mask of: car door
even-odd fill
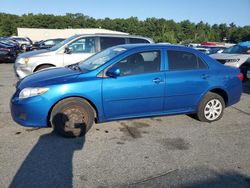
[[[114,78],[108,77],[103,79],[103,100],[104,112],[107,119],[113,119],[117,118],[138,116],[149,115],[157,114],[163,111],[164,92],[165,86],[165,73],[162,71],[161,54],[160,50],[153,50],[149,51],[145,51],[134,53],[128,56],[122,60],[117,63],[113,65],[119,68],[121,72],[120,76]]]
[[[210,74],[209,73],[209,67],[200,57],[193,53],[185,51],[179,50],[168,50],[167,53],[168,71],[166,71],[166,82],[165,99],[164,110],[169,113],[188,112],[196,109],[196,106],[201,96],[207,89],[209,85]]]
[[[67,48],[69,49],[68,53],[67,51],[65,51],[64,56],[64,66],[71,64],[78,63],[76,62],[82,61],[86,59],[92,55],[96,53],[96,38],[94,37],[84,37],[79,39],[78,39],[68,45]]]

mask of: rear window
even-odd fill
[[[130,42],[128,42],[133,44],[134,43],[151,43],[149,41],[145,39],[135,38],[129,38],[129,39]]]
[[[123,44],[125,44],[125,38],[117,37],[100,37],[100,44],[101,50],[107,49],[107,48],[118,45]]]
[[[168,56],[168,60],[169,70],[186,70],[201,69],[205,69],[207,68],[207,64],[205,63],[198,57],[192,53],[188,52],[180,51],[174,51],[170,50],[167,52]]]

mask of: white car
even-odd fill
[[[250,41],[246,41],[248,42],[242,42],[229,48],[225,49],[222,53],[216,53],[209,56],[215,59],[221,63],[227,66],[235,67],[240,69],[244,76],[244,78],[247,78],[247,73],[250,69]]]
[[[84,60],[96,53],[109,47],[122,44],[135,43],[153,43],[153,39],[137,36],[126,35],[108,34],[92,34],[88,35],[75,35],[71,37],[48,49],[29,52],[24,53],[19,55],[16,60],[14,66],[15,73],[18,78],[23,78],[35,72],[46,68],[57,67],[61,67],[76,63]]]

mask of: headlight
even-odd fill
[[[22,90],[19,95],[19,98],[22,99],[31,97],[44,94],[45,93],[50,89],[48,88],[26,88]]]
[[[235,63],[239,61],[241,59],[237,58],[239,59],[227,59],[225,60],[227,64],[228,63]]]
[[[29,58],[21,58],[16,61],[20,64],[27,64],[29,62]]]

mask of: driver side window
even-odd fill
[[[115,65],[116,67],[120,69],[121,73],[119,74],[122,76],[137,74],[147,73],[152,72],[156,72],[160,71],[160,67],[161,63],[160,58],[160,52],[158,51],[149,51],[145,52],[142,52],[133,54],[127,57]]]
[[[95,38],[93,37],[89,37],[85,38],[82,38],[76,41],[75,41],[68,46],[69,50],[70,48],[71,53],[95,53],[96,51]]]

